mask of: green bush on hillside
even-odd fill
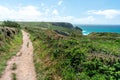
[[[35,48],[34,53],[34,60],[37,73],[38,77],[37,75],[38,80],[59,80],[59,76],[61,80],[119,80],[120,78],[120,41],[119,34],[109,33],[96,33],[91,35],[91,34],[87,36],[77,36],[80,35],[76,32],[80,30],[77,30],[69,32],[69,34],[73,34],[74,32],[74,36],[72,35],[68,36],[64,36],[57,33],[55,33],[49,29],[47,30],[39,29],[41,28],[28,27],[27,29],[31,34],[33,42],[34,48]],[[41,79],[41,76],[45,78],[47,79]],[[56,27],[56,30],[59,30],[58,27]],[[64,32],[66,32],[65,29]],[[42,59],[41,57],[42,55]]]
[[[4,28],[4,26],[8,27],[12,27],[20,29],[20,25],[16,22],[12,21],[10,21],[6,20],[8,21],[3,21],[2,25]]]

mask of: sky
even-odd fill
[[[120,24],[120,0],[0,0],[0,21],[6,20],[21,21],[36,21],[53,22],[69,22],[75,24]]]

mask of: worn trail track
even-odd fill
[[[16,76],[16,80],[36,80],[36,76],[33,60],[33,48],[32,43],[29,38],[30,35],[26,32],[22,30],[23,38],[23,43],[20,50],[16,55],[17,56],[13,56],[7,63],[7,65],[5,71],[3,73],[2,78],[1,76],[0,80],[13,80],[13,73],[15,78]],[[15,70],[14,68],[15,66]]]

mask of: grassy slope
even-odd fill
[[[67,31],[70,32],[71,30],[67,28],[59,27],[55,27],[57,26],[52,25],[48,22],[19,22],[19,23],[22,27],[26,27],[31,28],[31,27],[44,29],[57,30]]]
[[[34,59],[37,75],[37,79],[40,80],[57,80],[61,79],[66,80],[77,80],[75,79],[82,80],[118,80],[120,77],[119,72],[120,74],[120,42],[119,35],[118,33],[118,37],[114,37],[109,34],[108,33],[109,37],[107,36],[102,37],[98,35],[97,36],[93,36],[96,35],[96,34],[88,36],[82,36],[77,33],[73,30],[70,30],[62,28],[65,31],[70,31],[72,32],[70,33],[75,35],[67,36],[68,37],[55,33],[52,29],[56,28],[54,29],[58,29],[58,27],[52,26],[46,30],[40,28],[40,26],[38,27],[33,27],[34,25],[38,25],[35,23],[27,23],[30,24],[34,24],[30,27],[26,29],[32,34],[31,38],[33,42],[34,48]],[[47,23],[43,25],[46,25],[48,28]]]
[[[20,46],[22,43],[22,34],[20,33],[16,35],[15,36],[13,39],[8,40],[3,43],[5,44],[0,47],[0,75],[1,75],[3,70],[5,69],[7,60],[8,60],[14,55],[15,55],[20,48]]]
[[[2,21],[0,21],[0,26],[2,23]]]

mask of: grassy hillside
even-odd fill
[[[120,79],[120,34],[112,33],[93,33],[87,36],[83,36],[73,29],[69,29],[69,30],[63,27],[60,29],[59,28],[58,26],[54,26],[57,28],[51,28],[54,25],[49,25],[51,26],[50,29],[47,25],[49,23],[43,23],[47,26],[45,28],[47,27],[47,29],[42,29],[41,27],[33,27],[35,26],[27,27],[26,30],[32,35],[31,38],[33,42],[34,48],[34,59],[37,75],[37,79],[40,80],[61,80],[59,79],[66,80],[116,80]],[[70,35],[69,36],[65,36],[55,32],[54,29],[59,30],[62,30],[66,32],[68,31]]]
[[[65,31],[65,32],[72,33],[72,32],[78,32],[79,34],[81,34],[81,31],[77,30],[76,28],[74,28],[74,26],[71,24],[70,23],[66,23],[66,24],[62,22],[59,22],[55,24],[55,23],[52,22],[18,22],[23,28],[33,28],[34,27],[34,28],[38,28],[43,30],[49,29],[49,30],[60,30],[60,31]],[[57,24],[59,24],[57,25]],[[70,25],[70,27],[69,26]],[[65,25],[64,24],[65,24]],[[61,26],[60,25],[61,25]]]
[[[69,27],[68,25],[72,25],[68,23],[67,24],[67,27],[65,23],[54,23],[54,24],[50,22],[19,22],[20,26],[31,34],[31,39],[33,43],[34,47],[34,61],[37,74],[37,79],[40,80],[119,80],[120,78],[120,34],[116,33],[92,33],[86,36],[82,35],[81,29],[74,27]],[[18,33],[14,32],[15,29],[7,27],[4,27],[4,29],[0,28],[0,74],[4,69],[6,65],[6,61],[12,56],[15,55],[16,51],[19,49],[21,42],[22,38],[21,33],[18,29]]]
[[[1,24],[2,24],[1,20],[0,23]]]
[[[4,27],[0,27],[0,77],[2,73],[6,66],[7,61],[14,55],[15,55],[20,48],[20,46],[22,43],[22,33],[16,28]]]

